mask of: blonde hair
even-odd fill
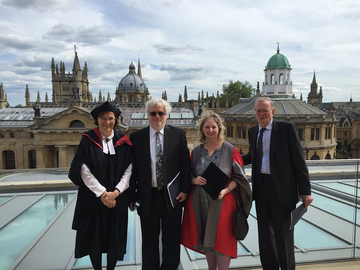
[[[222,118],[216,113],[210,110],[207,110],[200,119],[196,122],[196,126],[198,130],[199,140],[201,142],[206,143],[206,137],[202,130],[205,123],[207,121],[210,119],[213,119],[216,123],[218,127],[219,130],[217,138],[218,140],[223,141],[225,140],[225,126],[224,126]]]

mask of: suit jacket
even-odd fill
[[[191,187],[191,164],[187,141],[184,130],[170,125],[165,125],[164,130],[164,147],[163,158],[164,162],[163,166],[164,172],[164,184],[166,185],[176,176],[179,171],[181,172],[181,192],[188,194]],[[136,187],[135,199],[139,200],[141,204],[138,210],[139,215],[144,217],[149,214],[150,209],[152,182],[150,147],[149,126],[145,128],[134,132],[130,135],[130,139],[133,145],[134,154],[133,171],[132,177],[135,177]],[[167,190],[164,194],[168,210],[171,211],[174,209],[171,205]],[[178,203],[175,208],[182,207],[185,203]]]
[[[299,201],[299,195],[310,195],[311,193],[310,179],[301,144],[293,123],[273,119],[273,122],[270,145],[270,171],[273,183],[278,196],[284,207],[291,209],[295,208],[296,203]],[[253,178],[255,174],[256,143],[259,126],[257,125],[249,129],[248,133],[249,141],[249,153],[242,155],[245,166],[252,163],[253,197],[256,201],[256,185]]]

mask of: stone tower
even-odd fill
[[[316,81],[316,77],[315,72],[314,70],[313,80],[310,86],[310,91],[308,95],[307,102],[309,104],[321,110],[322,108],[322,99],[323,97],[322,92],[322,88],[320,85],[320,90],[318,94],[318,85]]]
[[[88,71],[87,67],[87,63],[85,62],[84,68],[82,71],[81,69],[78,57],[76,50],[75,49],[75,54],[72,72],[65,73],[65,63],[60,62],[60,70],[52,57],[51,69],[52,79],[52,99],[53,103],[72,102],[74,98],[73,90],[72,92],[73,87],[78,87],[78,93],[80,101],[85,102],[91,102],[91,95],[89,91]]]
[[[282,54],[280,54],[279,42],[277,48],[277,53],[270,58],[265,67],[265,77],[262,88],[262,94],[271,98],[275,98],[282,97],[286,98],[292,96],[292,82],[290,77],[292,68],[287,58]]]
[[[6,108],[8,105],[7,99],[5,94],[4,91],[3,87],[3,83],[0,83],[0,108]]]

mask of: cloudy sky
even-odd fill
[[[249,81],[253,86],[264,81],[264,68],[271,56],[275,54],[279,41],[280,52],[288,58],[292,68],[293,93],[299,98],[301,94],[306,101],[315,70],[318,85],[323,87],[323,102],[360,100],[360,0],[302,0],[278,1],[258,0],[254,1],[242,0],[107,0],[0,0],[0,79],[11,106],[25,103],[25,85],[29,86],[31,101],[35,101],[39,91],[41,100],[45,102],[45,92],[51,100],[51,58],[58,64],[63,61],[67,72],[71,72],[74,58],[74,45],[76,45],[81,67],[87,62],[89,72],[90,90],[96,98],[100,90],[107,96],[108,91],[113,99],[117,85],[127,73],[131,60],[136,64],[140,56],[143,77],[152,97],[161,97],[161,93],[166,90],[169,101],[177,101],[179,94],[183,94],[186,84],[189,98],[196,99],[199,91],[203,90],[211,95],[222,90],[222,85],[232,80]]]

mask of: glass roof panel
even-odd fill
[[[356,192],[355,187],[356,186],[352,186],[345,183],[335,182],[331,182],[333,183],[315,183],[321,186],[327,187],[332,189],[346,193],[350,195],[356,195],[355,192]]]
[[[4,226],[0,225],[0,260],[4,269],[8,269],[15,262],[23,265],[17,269],[29,269],[26,262],[36,258],[43,259],[43,257],[54,256],[61,259],[67,265],[67,269],[89,269],[91,264],[87,257],[77,261],[73,258],[74,240],[72,234],[71,225],[75,203],[76,191],[55,191],[47,192],[34,189],[28,192],[0,194],[0,210],[14,209],[14,205],[20,207],[7,216],[0,216],[0,220]],[[353,258],[354,247],[359,245],[360,234],[356,234],[357,238],[353,244],[353,221],[355,213],[360,217],[360,212],[355,212],[353,205],[354,192],[356,184],[354,178],[356,166],[356,162],[343,162],[338,165],[334,162],[322,163],[316,165],[309,165],[309,172],[316,176],[312,179],[314,201],[312,206],[295,227],[295,246],[305,252],[296,251],[297,263],[315,261],[320,261]],[[258,251],[256,215],[254,202],[251,212],[249,234],[245,240],[238,244],[238,258],[231,261],[232,267],[244,268],[252,266],[260,266]],[[141,234],[138,215],[134,212],[129,212],[129,219],[127,251],[124,261],[118,262],[118,269],[137,269],[141,264]],[[11,186],[13,182],[17,182],[25,179],[29,181],[44,180],[49,184],[55,180],[63,180],[67,178],[67,173],[56,173],[56,168],[52,173],[35,171],[30,173],[21,171],[1,177],[0,182]],[[49,241],[58,230],[57,224],[67,224],[61,227],[62,236],[68,235],[69,241],[63,241],[70,252],[63,257],[59,256],[59,252],[48,248]],[[188,256],[181,257],[182,268],[189,270],[206,268],[206,261],[203,255],[188,250]],[[50,268],[34,260],[38,264],[31,269],[47,270]],[[31,203],[20,203],[19,198],[27,198],[33,196]],[[340,175],[336,180],[329,180],[329,175],[333,174]],[[251,174],[251,167],[247,166],[245,170],[247,175]],[[58,196],[70,193],[73,199]],[[321,178],[321,173],[327,173]],[[25,244],[19,248],[19,243]],[[60,244],[56,240],[56,247]],[[106,263],[106,256],[102,262]],[[2,247],[5,242],[6,249]],[[345,174],[343,179],[341,173]],[[50,262],[55,265],[54,260]],[[33,251],[37,249],[38,253]],[[52,229],[52,233],[48,232]]]
[[[1,195],[0,200],[0,204],[1,204],[11,198],[11,196],[10,196],[6,197],[8,196],[4,197],[6,196],[2,197]]]
[[[318,194],[314,192],[312,195],[314,199],[312,205],[317,207],[328,212],[343,218],[351,222],[354,220],[354,207],[336,200],[331,199],[325,196]],[[358,208],[357,213],[358,217],[360,215],[360,211]]]
[[[316,248],[324,248],[335,247],[348,246],[348,244],[329,234],[319,228],[316,227],[305,221],[300,220],[296,225],[294,232],[294,239],[296,244],[301,246],[307,249]]]
[[[135,253],[136,255],[135,248],[135,217],[135,212],[129,210],[128,213],[128,237],[126,251],[127,251],[125,255],[124,256],[124,260],[122,261],[118,261],[118,265],[131,263],[135,265]],[[91,262],[89,256],[86,256],[76,260],[74,266],[90,266],[91,268]],[[107,261],[107,257],[104,253],[102,257],[102,261],[106,266]]]
[[[8,269],[28,246],[62,209],[69,199],[76,195],[74,194],[55,194],[51,195],[47,195],[43,197],[33,205],[7,225],[0,230],[0,259],[3,269]]]
[[[169,116],[170,119],[182,119],[182,113],[170,113]]]

